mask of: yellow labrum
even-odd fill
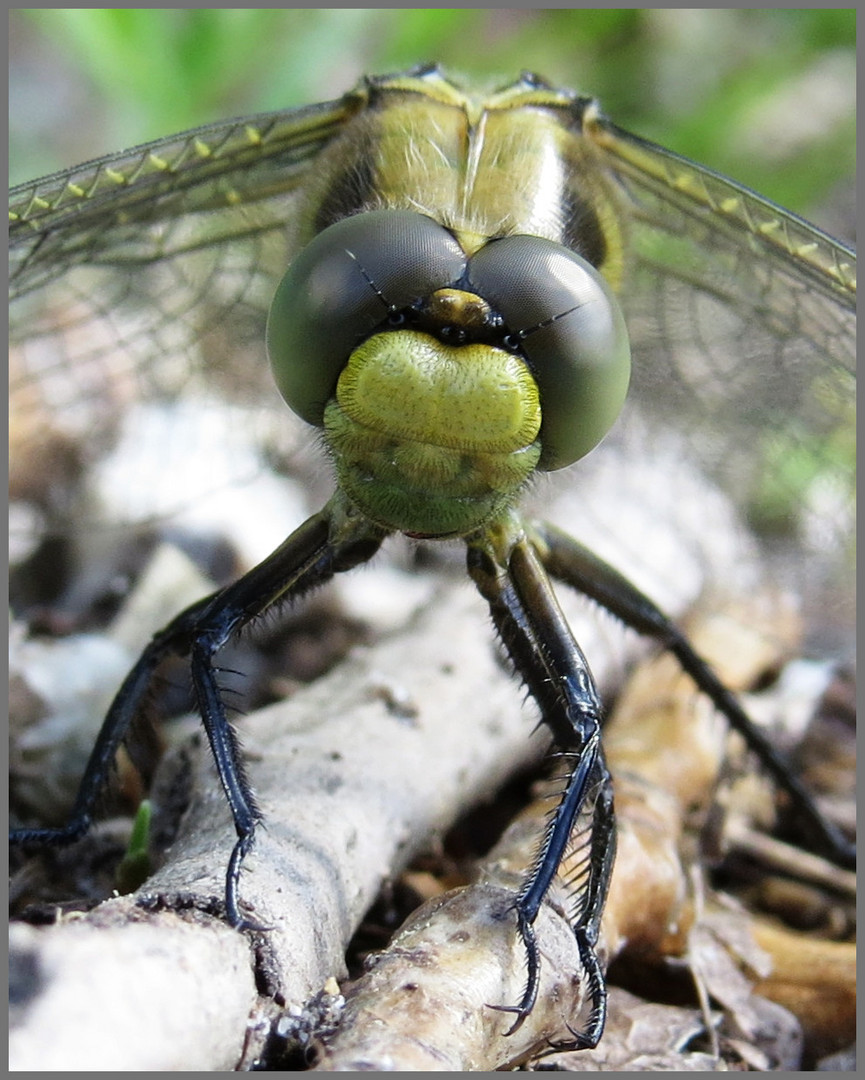
[[[435,446],[483,452],[509,451],[525,447],[536,439],[541,421],[537,387],[523,360],[513,354],[487,345],[448,346],[423,332],[401,331],[375,335],[353,352],[338,381],[337,398],[344,412],[359,424],[389,435]]]
[[[338,381],[336,397],[325,410],[324,424],[342,486],[365,513],[386,527],[429,536],[464,534],[482,525],[515,499],[538,463],[541,414],[537,385],[521,359],[503,349],[477,343],[451,347],[422,332],[395,331],[374,335],[353,352]]]

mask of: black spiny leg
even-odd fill
[[[603,1030],[606,1010],[606,989],[595,949],[614,856],[615,834],[611,783],[600,745],[600,703],[588,665],[567,624],[538,557],[515,520],[490,527],[468,541],[468,571],[490,606],[493,620],[514,663],[540,707],[543,721],[550,727],[556,743],[575,761],[564,791],[546,829],[535,864],[515,902],[518,924],[528,957],[528,982],[520,1003],[505,1008],[518,1016],[509,1033],[517,1029],[534,1006],[539,986],[539,961],[532,926],[567,848],[575,820],[590,805],[593,819],[587,870],[581,883],[579,911],[574,930],[587,975],[593,1010],[586,1031],[576,1034],[576,1046],[596,1046]]]
[[[684,670],[742,736],[780,787],[788,793],[806,838],[814,850],[829,857],[840,866],[853,868],[856,864],[855,845],[850,843],[837,827],[820,813],[808,791],[760,730],[755,727],[736,698],[718,678],[707,663],[697,654],[684,636],[659,608],[623,576],[567,534],[546,523],[532,522],[531,538],[544,566],[550,574],[595,600],[630,627],[654,639],[675,655]]]
[[[325,507],[297,529],[272,555],[230,586],[190,606],[152,639],[113,700],[89,758],[68,825],[58,828],[21,829],[10,832],[11,844],[69,844],[84,835],[92,822],[95,805],[115,755],[134,718],[144,706],[152,677],[167,657],[189,655],[196,700],[238,836],[229,861],[226,876],[226,909],[228,921],[237,927],[245,924],[238,905],[238,882],[243,860],[252,846],[260,814],[244,772],[238,742],[224,710],[212,658],[232,635],[277,602],[295,599],[339,573],[369,559],[378,548],[385,533],[348,509],[338,494]]]

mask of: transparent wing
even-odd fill
[[[264,434],[277,404],[264,353],[264,327],[269,300],[291,257],[295,206],[316,155],[340,130],[351,109],[343,100],[213,125],[116,154],[10,191],[10,356],[12,493],[40,507],[42,527],[61,532],[72,500],[58,492],[60,472],[71,479],[102,458],[118,439],[131,404],[177,405],[187,399],[230,401],[237,426]],[[164,477],[185,454],[189,432],[172,434],[165,415],[149,437]],[[249,461],[229,462],[225,483],[249,473]],[[284,444],[294,430],[289,413],[282,407],[280,435]],[[167,482],[164,501],[148,513],[165,514],[174,509]],[[130,492],[136,487],[135,475],[127,477]],[[195,421],[180,409],[187,427]]]
[[[292,194],[306,174],[309,161],[338,133],[350,111],[344,99],[332,102],[209,125],[133,148],[15,188],[10,193],[10,297],[14,299],[84,264],[123,267],[145,264],[271,227],[281,219],[264,212],[264,203]],[[216,226],[194,230],[191,223],[214,222],[207,214],[219,211]],[[245,212],[229,215],[228,210],[239,207]],[[260,213],[253,214],[250,208],[257,203]]]
[[[651,419],[654,431],[676,431],[683,437],[694,460],[724,486],[750,520],[785,558],[799,588],[826,603],[827,590],[850,615],[854,488],[854,449],[856,256],[853,251],[796,216],[715,173],[600,120],[597,138],[618,181],[630,221],[631,266],[621,294],[632,337],[634,371],[630,408]]]

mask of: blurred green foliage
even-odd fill
[[[825,197],[837,180],[853,176],[855,160],[855,9],[86,9],[21,9],[10,12],[10,154],[16,182],[139,142],[228,117],[337,97],[363,74],[399,70],[434,59],[452,72],[501,84],[525,69],[599,97],[608,115],[621,125],[742,180],[785,205],[807,211]]]

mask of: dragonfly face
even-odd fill
[[[535,468],[562,468],[594,447],[615,420],[628,388],[629,358],[625,324],[609,288],[585,260],[543,237],[510,234],[480,247],[470,257],[453,233],[427,215],[398,208],[357,213],[330,226],[307,246],[280,283],[268,321],[268,345],[276,380],[288,404],[306,420],[324,426],[341,487],[364,512],[384,528],[432,538],[469,533],[512,504]]]
[[[747,736],[748,722],[677,632],[644,597],[573,541],[520,517],[516,506],[534,471],[557,471],[584,456],[608,434],[632,389],[616,431],[627,432],[638,416],[651,441],[675,427],[696,459],[747,511],[759,503],[767,468],[797,456],[803,473],[785,492],[783,514],[802,535],[816,491],[833,489],[837,505],[813,553],[830,588],[845,567],[852,475],[850,453],[856,257],[850,250],[748,190],[614,127],[591,101],[528,76],[486,98],[468,95],[430,68],[393,77],[369,79],[339,101],[205,128],[15,189],[10,206],[14,451],[23,457],[106,415],[127,395],[172,398],[206,374],[212,392],[259,398],[258,376],[244,366],[265,332],[276,384],[293,411],[325,432],[339,487],[330,503],[241,581],[186,611],[150,646],[115,700],[76,828],[79,832],[110,756],[141,704],[138,687],[168,654],[203,648],[208,658],[196,684],[211,742],[227,739],[220,773],[240,837],[227,876],[228,917],[242,924],[237,891],[240,868],[260,815],[238,768],[209,660],[234,631],[278,600],[293,596],[368,558],[388,532],[466,539],[470,574],[489,603],[496,627],[559,744],[575,753],[576,764],[536,865],[515,905],[531,963],[517,1023],[531,1010],[538,974],[530,929],[577,815],[593,822],[592,852],[575,927],[595,1002],[584,1043],[596,1042],[603,1024],[603,980],[594,952],[614,850],[610,781],[599,739],[599,704],[585,660],[562,618],[546,576],[554,574],[671,648],[701,687]],[[763,760],[796,799],[808,800],[756,736],[748,735]],[[809,827],[845,859],[844,845],[806,804]],[[81,453],[99,455],[112,434],[105,423]],[[58,512],[48,488],[35,495],[49,519]],[[68,396],[67,412],[53,419],[61,393]],[[18,841],[45,839],[44,833],[24,830]]]

